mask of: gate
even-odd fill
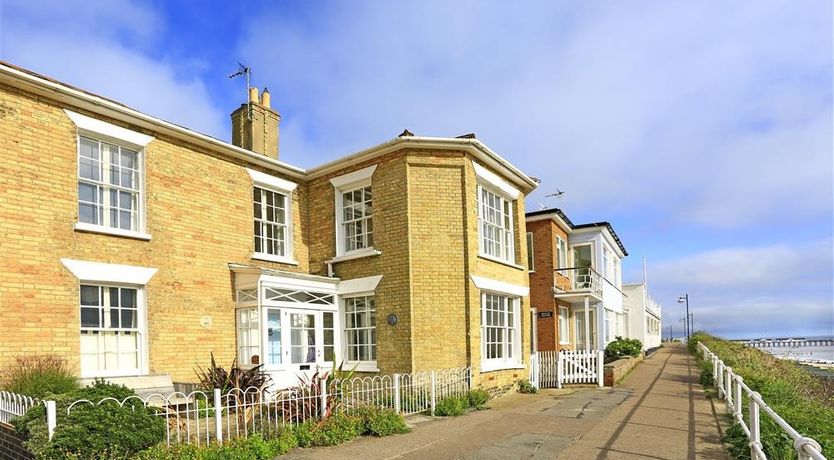
[[[584,351],[563,350],[559,352],[553,351],[539,351],[535,356],[534,365],[530,366],[535,370],[533,382],[538,388],[561,388],[563,384],[588,384],[597,383],[600,387],[603,386],[603,352],[598,350]]]

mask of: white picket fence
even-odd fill
[[[726,404],[726,410],[741,427],[749,441],[752,460],[766,460],[760,435],[760,415],[762,411],[774,421],[793,441],[799,460],[826,460],[822,453],[822,449],[818,442],[811,438],[801,435],[764,402],[760,394],[750,389],[743,381],[742,377],[734,373],[731,367],[726,366],[724,362],[707,348],[702,342],[698,346],[704,360],[712,364],[714,383],[720,399],[724,399]],[[748,398],[748,412],[746,421],[743,409],[743,397]]]
[[[100,401],[79,400],[72,403],[67,409],[67,413],[98,405],[146,407],[165,419],[167,443],[206,445],[215,441],[248,436],[253,433],[299,424],[309,420],[320,420],[334,413],[352,414],[368,406],[389,408],[403,415],[425,412],[434,415],[437,400],[451,396],[466,397],[471,385],[471,368],[457,368],[432,371],[328,381],[323,379],[301,386],[275,392],[254,387],[244,390],[237,389],[224,393],[219,388],[211,392],[196,391],[186,394],[177,392],[169,395],[154,394],[143,399],[135,396],[120,401],[110,397]]]
[[[540,351],[531,356],[531,381],[537,388],[561,388],[563,384],[596,384],[602,388],[604,381],[603,365],[604,360],[602,351],[595,350],[585,351],[563,350],[561,351]]]
[[[0,422],[5,423],[9,423],[13,417],[21,416],[32,407],[39,404],[39,400],[35,398],[15,393],[4,391],[0,391]]]

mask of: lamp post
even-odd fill
[[[686,295],[678,298],[677,303],[685,303],[686,307],[686,337],[688,342],[691,333],[691,329],[689,325],[690,318],[688,297],[688,293],[684,294]]]

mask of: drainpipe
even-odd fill
[[[327,263],[326,261],[327,272],[327,276],[332,278],[333,277],[334,277],[333,263],[332,261],[328,261]]]

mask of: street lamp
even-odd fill
[[[684,295],[686,296],[682,296],[677,299],[677,303],[686,303],[686,337],[688,342],[691,332],[692,332],[689,323],[690,317],[689,310],[688,293]]]

